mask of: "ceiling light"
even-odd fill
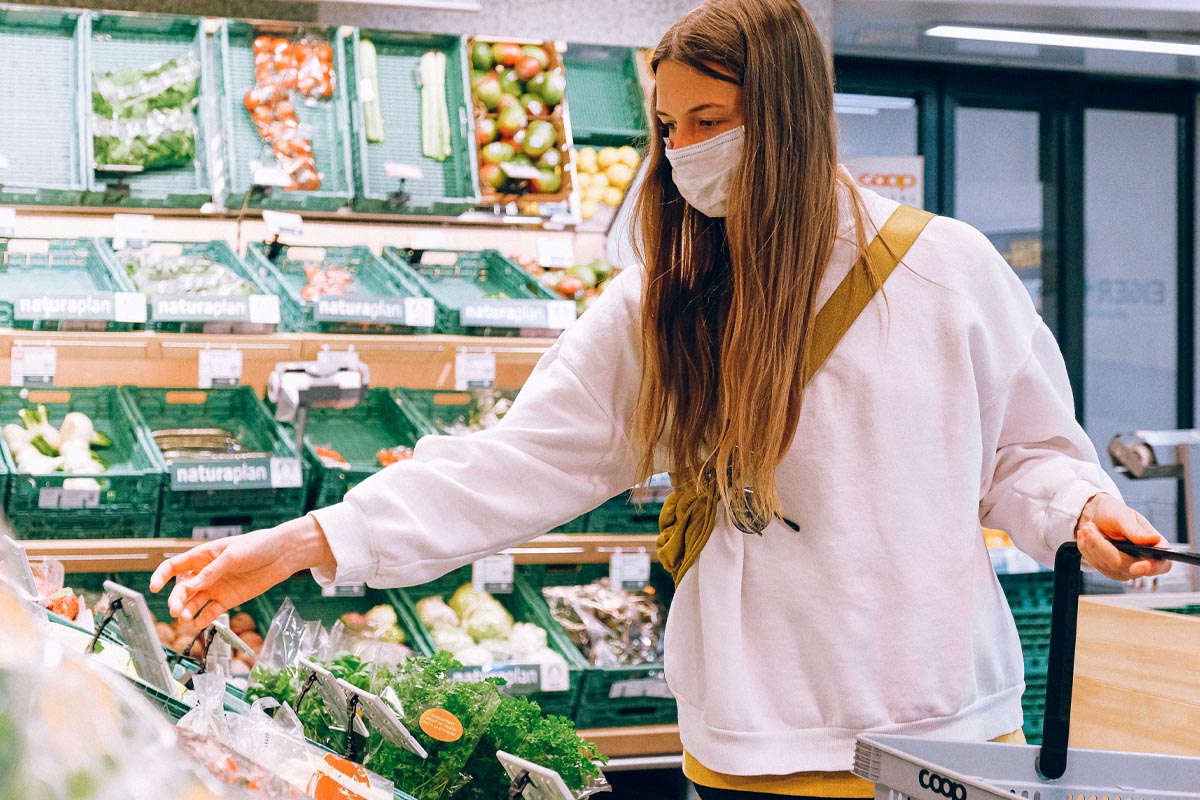
[[[963,26],[939,25],[926,30],[926,34],[934,37],[1048,46],[1079,48],[1200,57],[1200,44],[1191,44],[1180,42],[1034,31]]]
[[[910,97],[897,97],[859,94],[848,94],[838,93],[834,95],[835,112],[842,114],[875,115],[881,111],[894,110],[907,110],[915,107],[917,101]]]

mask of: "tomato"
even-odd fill
[[[557,287],[557,291],[563,296],[568,299],[577,299],[586,289],[584,282],[579,277],[568,275],[562,278]]]
[[[259,36],[254,39],[253,45],[253,49],[256,54],[268,52],[271,50],[273,40],[267,36]]]

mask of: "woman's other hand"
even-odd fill
[[[1075,535],[1080,551],[1086,563],[1110,579],[1123,581],[1163,574],[1170,570],[1172,563],[1164,559],[1152,559],[1138,558],[1122,553],[1113,546],[1110,540],[1126,540],[1139,545],[1158,546],[1166,541],[1143,516],[1109,494],[1101,493],[1092,497],[1083,508],[1076,526]]]

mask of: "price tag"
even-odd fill
[[[577,312],[577,305],[571,300],[556,300],[547,302],[546,320],[548,328],[564,330],[570,326],[576,320]]]
[[[272,234],[282,236],[288,235],[299,236],[303,234],[303,221],[301,215],[293,213],[264,210],[262,214],[264,223]]]
[[[10,386],[47,386],[53,384],[57,364],[56,349],[50,346],[40,347],[14,344],[11,349],[11,363]]]
[[[510,555],[494,555],[474,562],[472,569],[472,585],[475,590],[495,594],[511,594],[513,589],[514,571],[514,558]]]
[[[457,353],[455,360],[455,389],[459,391],[477,388],[490,388],[495,384],[496,364],[495,355],[490,353]]]
[[[114,317],[116,322],[137,323],[146,323],[148,313],[147,302],[145,294],[134,292],[116,292],[114,296]]]
[[[136,250],[144,249],[152,244],[152,234],[154,217],[150,215],[130,214],[113,214],[114,225],[113,248],[118,251],[127,249]]]
[[[196,541],[210,541],[243,534],[243,526],[209,526],[207,527],[194,527],[192,531],[192,539]]]
[[[299,458],[270,458],[270,480],[272,488],[299,488],[303,486],[303,475],[301,463]]]
[[[423,180],[423,173],[419,166],[409,164],[390,162],[385,164],[385,172],[388,177],[401,180]]]
[[[650,698],[671,699],[673,696],[664,678],[648,678],[646,679],[634,679],[614,682],[610,688],[609,695],[610,699],[623,698]]]
[[[567,238],[558,238],[542,237],[537,240],[538,254],[538,261],[541,266],[548,268],[566,268],[572,266],[574,262],[573,246],[571,240]]]
[[[279,324],[281,320],[280,302],[279,297],[271,295],[252,295],[248,298],[249,304],[249,315],[251,323],[266,324]]]
[[[16,213],[14,209],[5,207],[0,209],[0,238],[9,238],[15,236]]]
[[[252,183],[257,186],[286,188],[292,185],[292,178],[279,167],[274,165],[265,165],[257,161],[250,162],[252,177]]]
[[[551,661],[540,665],[540,691],[549,692],[567,691],[569,687],[569,673],[566,661]]]
[[[235,386],[239,384],[243,373],[243,352],[237,349],[225,350],[215,350],[207,349],[199,352],[198,386],[205,389],[223,386]]]
[[[99,489],[71,489],[55,487],[42,487],[39,492],[38,505],[39,509],[54,510],[61,510],[95,508],[99,507]]]
[[[431,250],[444,250],[450,248],[450,244],[448,238],[444,232],[435,230],[433,231],[418,231],[413,233],[410,245],[412,249],[424,251]]]
[[[371,79],[363,77],[359,82],[358,88],[359,92],[359,99],[361,103],[370,103],[376,101],[377,99],[374,83]]]
[[[435,307],[432,298],[404,298],[405,324],[411,327],[433,327],[435,323]]]
[[[366,583],[355,583],[353,584],[337,584],[322,588],[322,597],[331,598],[360,598],[365,597],[366,589]]]
[[[610,562],[610,581],[615,585],[628,590],[638,590],[644,588],[650,580],[651,564],[649,556],[646,552],[628,553],[619,551],[611,555]]]

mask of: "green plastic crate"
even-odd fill
[[[300,124],[309,130],[318,172],[321,176],[321,188],[315,191],[292,191],[276,187],[264,192],[253,186],[252,160],[269,167],[275,164],[271,146],[261,139],[244,106],[244,96],[255,85],[253,39],[259,34],[276,35],[291,38],[305,30],[300,26],[283,23],[255,26],[245,22],[224,21],[215,36],[215,70],[219,84],[218,111],[223,141],[223,176],[218,181],[218,194],[224,195],[227,208],[240,209],[244,207],[309,211],[334,211],[348,205],[353,195],[347,93],[346,65],[339,48],[334,47],[334,97],[312,106],[297,102]],[[320,31],[332,45],[336,42],[336,28]]]
[[[58,427],[68,411],[87,413],[97,429],[109,435],[113,442],[111,447],[98,450],[111,466],[103,474],[91,476],[101,484],[99,492],[91,496],[61,493],[64,481],[76,477],[63,473],[44,475],[18,474],[8,442],[0,442],[0,452],[12,479],[5,506],[16,532],[24,538],[55,538],[153,536],[155,531],[153,520],[158,511],[162,484],[162,472],[144,432],[139,427],[122,400],[115,386],[31,390],[14,387],[0,387],[0,420],[17,422],[20,408],[43,404],[49,409],[51,423]]]
[[[308,412],[305,442],[305,456],[312,470],[309,493],[312,498],[309,508],[322,508],[340,502],[348,490],[382,469],[375,454],[382,449],[398,446],[412,447],[423,434],[397,407],[387,388],[369,389],[365,398],[357,405],[348,409],[314,408]],[[339,452],[349,462],[349,468],[325,466],[316,454],[315,447],[329,447]]]
[[[248,298],[233,298],[245,304],[243,314],[220,321],[213,321],[212,314],[205,309],[197,309],[184,319],[156,319],[158,295],[147,295],[148,313],[147,328],[163,332],[224,334],[229,333],[270,333],[276,329],[277,323],[253,322]],[[205,258],[227,267],[252,285],[260,301],[266,296],[268,305],[275,302],[274,296],[265,287],[255,271],[251,270],[225,241],[202,242],[155,242],[149,249],[167,256],[192,256]],[[104,239],[100,241],[100,250],[110,262],[111,268],[126,291],[133,292],[139,291],[121,264],[118,254],[112,250],[112,239]],[[198,300],[204,299],[205,295],[196,294],[189,296]]]
[[[499,309],[511,305],[510,301],[538,301],[542,303],[566,302],[546,288],[521,267],[494,250],[470,251],[418,251],[387,246],[383,250],[384,258],[402,274],[415,277],[425,294],[433,298],[436,306],[436,329],[438,333],[460,335],[505,336],[520,336],[523,330],[531,329],[541,333],[547,328],[564,327],[551,324],[536,314],[528,318],[518,315],[481,324],[464,321],[462,312],[469,307]],[[502,298],[492,298],[496,294],[507,295]],[[569,315],[574,318],[574,304]],[[550,306],[538,306],[542,311]]]
[[[571,124],[575,145],[600,147],[629,145],[636,146],[645,142],[649,136],[645,107],[645,96],[639,79],[635,51],[629,48],[579,44],[570,44],[563,57],[567,78],[567,96],[571,112]]]
[[[208,137],[204,124],[208,116],[206,110],[214,84],[208,56],[203,18],[198,17],[103,12],[92,14],[86,85],[90,104],[92,75],[125,69],[150,67],[191,53],[200,64],[199,103],[196,114],[196,157],[190,166],[147,170],[141,173],[95,172],[89,113],[84,144],[89,187],[83,201],[89,205],[112,207],[197,209],[212,200],[213,188],[208,155]]]
[[[305,497],[301,464],[292,444],[284,438],[274,420],[250,387],[244,386],[200,390],[124,386],[121,390],[131,409],[145,429],[155,457],[166,472],[163,482],[162,528],[176,535],[183,535],[173,528],[215,527],[258,518],[290,518],[302,515]],[[273,462],[266,475],[259,471],[258,477],[276,482],[290,471],[293,478],[299,473],[301,485],[273,487],[257,486],[243,488],[230,485],[198,490],[172,489],[171,470],[151,435],[154,430],[174,428],[225,428],[235,434],[247,449],[267,453]]]
[[[393,598],[383,590],[364,588],[362,596],[324,596],[320,585],[309,576],[298,576],[285,581],[251,601],[244,610],[251,614],[264,638],[270,624],[285,599],[290,599],[304,621],[319,621],[328,629],[345,613],[364,613],[378,605],[391,605],[397,611],[398,623],[405,635],[407,645],[415,650],[416,631],[406,611],[396,605]]]
[[[565,691],[528,693],[528,697],[538,703],[545,713],[554,713],[573,718],[576,703],[582,683],[583,668],[573,656],[578,652],[557,623],[547,624],[533,601],[537,599],[536,591],[523,591],[515,585],[513,593],[493,595],[517,621],[536,624],[546,630],[548,646],[568,660],[568,687]],[[431,655],[439,651],[430,632],[420,620],[416,604],[425,597],[442,596],[447,602],[459,587],[472,582],[472,567],[466,566],[422,586],[388,591],[397,607],[403,607],[415,626],[414,646],[422,655]],[[517,574],[516,583],[522,579]]]
[[[356,210],[371,213],[456,216],[479,204],[480,197],[473,117],[468,99],[470,94],[464,37],[358,30],[338,35],[350,76],[349,99],[352,128],[352,154],[356,194],[352,205]],[[432,49],[446,54],[446,98],[451,127],[451,156],[440,162],[422,155],[421,96],[418,70],[421,57]],[[361,100],[358,49],[361,39],[369,40],[376,47],[380,104],[384,125],[383,142],[367,142]],[[421,178],[401,181],[388,175],[388,164],[416,167],[421,171]]]
[[[391,390],[395,404],[421,435],[444,435],[440,425],[452,425],[458,422],[467,423],[477,408],[481,391],[491,390],[451,391],[399,387]],[[549,532],[554,533],[579,533],[588,531],[588,515],[582,515]],[[510,399],[516,396],[518,390],[497,390]]]
[[[1200,604],[1190,604],[1186,605],[1156,609],[1164,612],[1188,616],[1200,616]]]
[[[175,538],[203,540],[218,538],[272,528],[295,518],[299,514],[281,514],[270,510],[249,512],[234,509],[227,512],[219,510],[203,510],[191,513],[185,512],[163,515],[158,524],[158,535],[163,538]]]
[[[568,655],[585,672],[574,722],[581,728],[663,724],[669,724],[677,721],[677,705],[666,689],[663,665],[659,664],[607,668],[591,666],[578,647],[573,647]],[[529,565],[523,568],[518,590],[527,593],[527,602],[534,608],[543,627],[557,626],[541,593],[541,587],[549,585],[582,585],[607,576],[608,566],[604,564],[583,564],[564,566]],[[651,576],[651,584],[666,608],[675,591],[671,578],[661,567],[654,565]]]
[[[142,323],[132,321],[137,317],[144,321],[144,313],[128,313],[122,302],[126,288],[94,239],[0,239],[0,240],[0,326],[31,330],[129,330]],[[57,309],[47,305],[55,303],[66,304]],[[30,308],[22,310],[22,304],[31,304]],[[127,321],[117,321],[118,316]]]
[[[282,246],[274,263],[268,257],[272,245],[255,241],[247,246],[247,263],[262,277],[265,286],[280,297],[283,322],[288,330],[300,332],[396,334],[421,334],[433,332],[430,326],[415,326],[371,319],[372,313],[387,312],[381,304],[392,304],[398,312],[408,297],[429,302],[421,284],[410,276],[402,274],[364,246]],[[357,293],[340,298],[332,297],[327,300],[364,300],[368,305],[362,310],[361,318],[352,313],[331,315],[323,319],[318,304],[304,299],[300,293],[308,281],[304,269],[311,262],[344,269],[352,273],[357,283]],[[403,317],[407,321],[409,311],[405,306]]]
[[[0,53],[4,54],[5,68],[0,74],[0,204],[73,206],[78,204],[87,185],[79,121],[91,109],[84,64],[90,20],[88,12],[0,5]]]
[[[652,477],[645,487],[629,490],[606,501],[589,513],[587,520],[587,531],[594,533],[659,533],[659,519],[665,500],[664,494],[670,492],[670,482],[666,475]]]

